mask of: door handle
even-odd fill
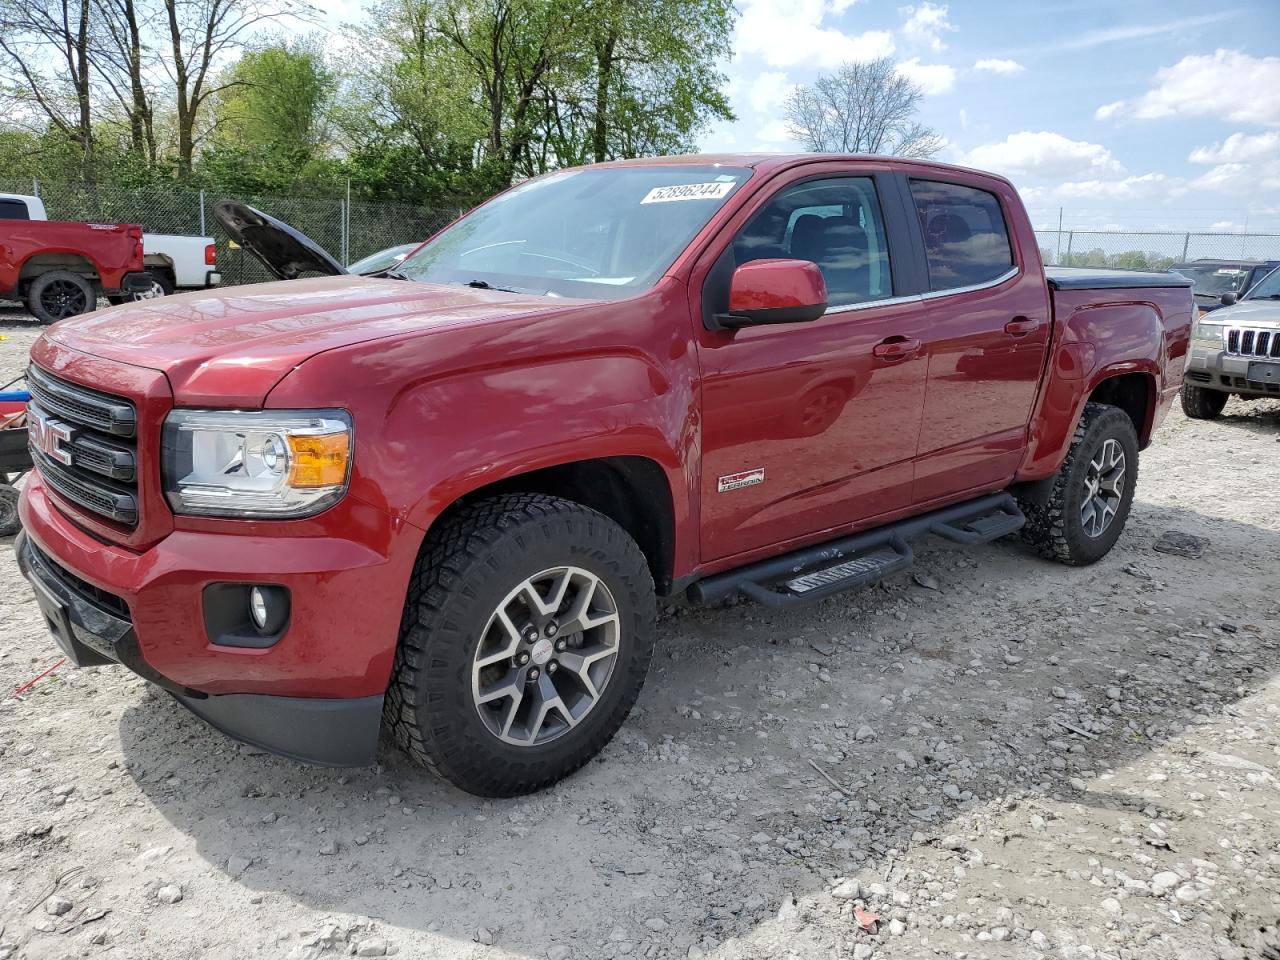
[[[1042,322],[1038,319],[1032,319],[1019,315],[1004,325],[1004,331],[1008,334],[1014,337],[1024,337],[1034,332],[1040,328]]]
[[[887,362],[899,362],[915,356],[923,345],[919,339],[899,336],[892,336],[875,345],[872,352],[873,356]]]

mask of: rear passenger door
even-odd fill
[[[927,287],[921,306],[927,321],[928,374],[913,492],[914,503],[921,504],[971,490],[1006,484],[1015,472],[1027,443],[1027,428],[1043,371],[1050,330],[1049,301],[1037,248],[1021,249],[1014,219],[1022,210],[1011,187],[992,180],[959,174],[942,177],[907,177],[927,270]]]

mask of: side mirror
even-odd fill
[[[813,262],[794,259],[765,259],[748,262],[736,268],[731,280],[728,313],[716,315],[715,320],[723,328],[736,328],[745,326],[805,322],[817,320],[827,310],[828,300],[824,279],[818,266]]]
[[[1221,295],[1220,301],[1223,306],[1230,306],[1236,304],[1238,301],[1238,297],[1236,293],[1232,292],[1228,292]]]

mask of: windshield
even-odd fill
[[[1263,299],[1280,299],[1280,267],[1267,275],[1252,288],[1246,298],[1250,300]]]
[[[650,288],[727,199],[750,176],[750,170],[709,164],[592,168],[567,171],[534,179],[497,197],[443,232],[402,264],[396,272],[416,281],[466,284],[532,293],[596,299],[619,299]]]
[[[385,271],[395,266],[417,247],[420,243],[410,243],[396,246],[375,253],[353,263],[348,266],[348,271],[353,274],[369,274]]]
[[[1218,296],[1228,292],[1240,294],[1251,273],[1252,267],[1232,267],[1217,265],[1200,265],[1190,264],[1176,266],[1171,269],[1193,281],[1193,293],[1197,295]]]

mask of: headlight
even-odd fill
[[[1195,320],[1193,326],[1193,339],[1199,341],[1210,341],[1219,346],[1222,345],[1224,322],[1208,323],[1202,315]]]
[[[208,410],[174,410],[166,420],[163,432],[162,471],[165,493],[175,513],[250,518],[294,518],[315,514],[337,502],[345,493],[350,473],[352,430],[350,415],[340,410],[243,412]]]

